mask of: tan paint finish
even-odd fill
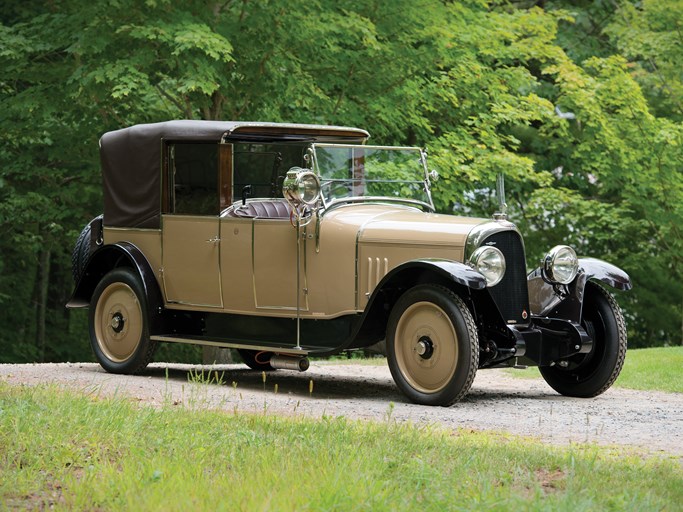
[[[465,245],[467,236],[473,227],[482,223],[480,219],[425,213],[412,208],[388,208],[384,206],[384,211],[364,223],[359,234],[358,261],[358,290],[357,303],[360,310],[365,308],[373,291],[385,275],[398,266],[409,261],[417,259],[444,259],[463,262]]]
[[[224,306],[226,310],[233,312],[250,313],[255,312],[252,260],[252,253],[253,219],[227,218],[220,219],[221,227],[221,250],[220,263],[223,282],[222,286]]]
[[[474,226],[482,223],[481,219],[452,216],[420,212],[415,209],[390,209],[385,206],[385,212],[375,217],[364,225],[359,239],[360,243],[369,242],[397,242],[402,244],[425,245],[433,246],[438,245],[464,247],[467,235]]]
[[[319,251],[316,251],[315,236],[315,220],[307,226],[307,232],[313,236],[307,245],[306,271],[309,288],[309,300],[310,316],[321,318],[338,316],[357,312],[356,288],[357,278],[356,274],[357,240],[358,232],[361,226],[387,208],[386,206],[372,205],[341,206],[323,215],[320,225]]]
[[[164,289],[166,301],[198,306],[223,307],[221,290],[220,269],[220,225],[218,217],[209,217],[174,215],[162,215],[162,260]]]
[[[157,277],[169,308],[214,311],[218,308],[230,313],[284,317],[296,317],[296,232],[288,220],[202,217],[163,215],[163,242],[160,231],[105,228],[105,242],[128,241],[139,247],[157,273]],[[319,244],[315,244],[316,220],[301,230],[301,315],[305,318],[331,318],[363,311],[375,287],[388,272],[407,261],[423,258],[433,258],[463,261],[465,240],[472,228],[485,220],[425,213],[407,206],[382,204],[355,204],[337,207],[322,215],[319,228]],[[217,237],[221,242],[209,243],[205,241]],[[164,266],[163,279],[158,271]]]
[[[287,219],[272,220],[256,219],[253,222],[253,277],[256,308],[297,310],[297,237],[296,230]],[[305,241],[301,240],[301,257],[300,280],[301,293],[299,299],[302,312],[308,309],[305,291],[307,289],[305,271]]]
[[[422,393],[435,393],[442,390],[448,385],[456,371],[457,363],[459,359],[458,338],[455,327],[444,310],[433,302],[415,302],[405,310],[398,321],[395,338],[396,361],[401,373],[411,387]],[[418,351],[420,340],[427,337],[433,344],[433,355],[428,358],[421,357]]]
[[[104,244],[113,244],[119,242],[129,242],[138,248],[146,258],[150,265],[153,271],[161,290],[163,290],[163,284],[161,276],[161,230],[149,229],[138,229],[118,228],[104,227],[103,232]]]
[[[415,208],[396,205],[378,204],[357,204],[336,208],[323,215],[320,230],[320,252],[316,253],[312,243],[307,249],[307,277],[309,285],[309,305],[312,316],[329,317],[361,311],[365,308],[370,295],[380,280],[390,271],[405,262],[421,258],[441,258],[463,262],[465,242],[470,229],[484,221],[477,219],[424,213]],[[314,231],[314,223],[310,223],[309,230]]]
[[[359,245],[359,279],[358,302],[363,310],[367,304],[372,293],[383,277],[396,267],[411,260],[420,259],[444,259],[462,262],[463,258],[463,246],[457,246],[450,247],[444,246],[432,247],[425,245],[373,242]]]
[[[143,334],[143,315],[140,303],[133,289],[125,283],[115,281],[104,289],[95,307],[94,322],[95,337],[102,353],[111,361],[118,363],[122,363],[133,357],[142,340]]]

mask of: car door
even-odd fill
[[[219,216],[218,165],[218,152],[216,144],[174,144],[169,146],[168,161],[169,174],[168,203],[169,213],[162,215],[162,277],[167,302],[206,307],[222,307],[220,256],[221,246],[221,237]]]
[[[297,264],[297,233],[290,221],[290,211],[281,191],[283,176],[290,167],[302,165],[307,144],[299,142],[235,142],[232,155],[232,205],[221,220],[227,248],[222,256],[224,285],[223,291],[226,310],[264,313],[276,316],[293,315],[297,307],[297,270],[298,274],[299,303],[302,310],[307,310],[305,258],[305,240],[301,241],[299,264]]]
[[[304,311],[308,309],[306,292],[305,239],[300,241],[299,261],[297,265],[297,232],[288,219],[277,219],[255,218],[253,228],[253,276],[256,308],[296,310],[297,306],[297,284],[299,289],[299,307]]]

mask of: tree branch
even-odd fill
[[[176,106],[181,113],[185,111],[184,107],[183,106],[177,99],[173,97],[159,86],[157,83],[154,87],[164,98],[168,100]]]

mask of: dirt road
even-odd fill
[[[612,389],[595,399],[576,399],[559,396],[540,379],[517,379],[502,370],[485,370],[478,373],[471,391],[463,401],[449,408],[419,406],[407,402],[394,385],[387,367],[350,364],[331,364],[314,362],[306,373],[279,371],[268,374],[264,385],[261,373],[249,370],[243,365],[197,366],[159,363],[151,365],[143,376],[124,376],[107,374],[96,364],[83,363],[16,365],[0,365],[0,379],[11,384],[33,385],[51,383],[86,392],[104,395],[123,395],[150,405],[170,404],[192,408],[219,408],[231,412],[254,412],[287,415],[302,415],[310,417],[339,416],[356,419],[385,421],[389,415],[394,421],[436,424],[449,429],[490,430],[534,437],[544,442],[561,445],[585,442],[632,448],[645,453],[672,456],[683,462],[683,394]],[[206,381],[211,374],[212,383],[190,383],[188,377],[198,374]],[[215,384],[216,371],[223,383]],[[314,390],[309,393],[310,380]]]

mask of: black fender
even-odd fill
[[[156,325],[163,307],[163,297],[154,273],[149,263],[141,251],[134,245],[128,242],[117,242],[119,243],[102,246],[91,255],[69,301],[65,304],[67,308],[83,308],[89,306],[94,290],[102,278],[111,270],[118,267],[129,267],[134,269],[140,277],[144,292],[146,296],[149,316],[148,317],[153,325]]]
[[[484,276],[469,266],[453,260],[437,259],[419,259],[406,262],[393,269],[384,276],[375,288],[366,305],[353,335],[349,341],[353,341],[358,346],[367,346],[382,339],[385,335],[386,325],[391,307],[402,293],[413,286],[424,283],[438,283],[451,288],[459,288],[463,290],[483,290],[486,286],[486,280]],[[340,350],[350,347],[351,343],[346,343]]]
[[[579,258],[579,271],[574,281],[568,285],[555,285],[544,281],[540,267],[536,269],[527,276],[530,306],[532,316],[539,317],[548,317],[568,320],[580,324],[585,288],[588,281],[598,281],[608,286],[624,291],[630,290],[632,286],[630,278],[625,271],[605,261],[593,258]]]
[[[632,284],[630,278],[627,273],[618,267],[602,260],[591,258],[579,258],[579,266],[586,273],[588,280],[596,280],[604,283],[609,286],[626,292],[632,288]]]
[[[435,274],[442,279],[448,281],[476,290],[484,289],[486,286],[486,280],[483,275],[468,265],[457,261],[441,259],[419,259],[406,262],[391,270],[380,282],[371,296],[375,297],[380,290],[389,282],[404,281],[412,281],[416,275],[427,273],[431,273]]]

